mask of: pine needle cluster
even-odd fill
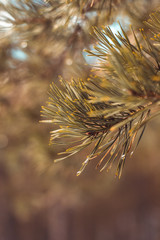
[[[101,156],[97,166],[102,171],[105,169],[110,169],[113,163],[117,160],[117,174],[120,178],[126,158],[131,156],[138,145],[141,139],[148,121],[154,117],[160,114],[160,11],[150,15],[150,19],[145,23],[147,28],[151,30],[152,37],[146,35],[144,30],[140,29],[136,34],[132,28],[132,42],[120,24],[121,32],[114,34],[108,26],[102,29],[94,28],[94,36],[98,42],[93,51],[88,51],[89,55],[98,57],[99,61],[93,73],[87,81],[80,80],[72,80],[71,83],[67,83],[61,79],[63,90],[59,89],[54,83],[51,84],[49,100],[46,107],[43,107],[42,115],[48,119],[43,121],[59,125],[59,129],[52,131],[51,136],[50,143],[58,143],[54,139],[67,138],[68,144],[68,138],[75,139],[73,147],[69,148],[64,152],[64,156],[54,161],[59,161],[80,151],[93,143],[93,149],[82,165],[81,169],[77,173],[78,176],[85,168],[92,159]]]

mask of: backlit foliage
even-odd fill
[[[51,143],[56,143],[55,139],[68,137],[75,138],[75,145],[63,152],[64,156],[55,161],[59,161],[78,152],[93,143],[93,149],[82,165],[81,169],[77,172],[77,176],[81,173],[91,160],[99,156],[101,157],[96,167],[101,167],[100,170],[109,169],[115,161],[119,161],[116,174],[120,177],[126,158],[131,156],[140,141],[145,129],[147,122],[152,118],[160,114],[160,19],[160,11],[151,15],[150,19],[146,24],[154,32],[151,40],[146,34],[142,28],[138,34],[142,36],[142,42],[138,40],[137,34],[132,28],[133,42],[132,44],[126,33],[121,26],[121,33],[114,34],[108,26],[102,29],[94,28],[94,36],[98,42],[93,51],[88,51],[89,55],[98,57],[99,61],[95,70],[95,74],[93,73],[87,81],[78,80],[74,80],[70,83],[61,80],[64,89],[60,90],[54,83],[51,86],[49,102],[47,107],[43,107],[43,115],[49,120],[43,121],[58,124],[60,128],[51,132]]]

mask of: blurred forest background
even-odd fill
[[[118,19],[129,34],[129,24],[133,25],[134,29],[145,28],[143,21],[147,19],[150,13],[160,7],[159,0],[105,0],[83,1],[79,0],[67,1],[63,0],[35,1],[19,0],[21,1],[1,1],[0,6],[0,240],[112,240],[160,240],[160,121],[157,117],[149,123],[142,140],[132,159],[127,161],[122,177],[119,181],[114,175],[115,169],[101,173],[95,170],[96,163],[92,162],[82,175],[76,178],[76,172],[80,167],[87,154],[85,151],[60,163],[52,164],[62,146],[48,146],[50,132],[54,126],[39,123],[41,107],[48,99],[47,92],[52,81],[57,82],[60,74],[66,81],[70,81],[71,77],[80,77],[84,79],[90,75],[91,63],[95,64],[96,59],[87,56],[82,50],[92,48],[94,40],[89,33],[92,32],[92,26],[110,25],[114,32],[118,29],[117,21]]]

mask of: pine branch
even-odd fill
[[[145,34],[142,28],[141,33],[143,37],[143,43],[140,43],[134,31],[132,30],[135,42],[133,45],[121,26],[122,33],[114,35],[109,27],[102,29],[94,28],[94,37],[99,41],[99,45],[95,47],[95,52],[87,51],[92,56],[96,56],[100,59],[98,67],[99,71],[99,76],[91,76],[87,83],[80,80],[67,83],[62,80],[63,92],[54,84],[51,85],[50,95],[48,107],[43,107],[42,115],[50,120],[43,121],[58,124],[60,128],[51,132],[51,137],[50,144],[54,143],[55,139],[65,137],[77,138],[79,142],[73,147],[66,149],[65,156],[55,161],[59,161],[78,152],[94,142],[94,148],[83,164],[77,175],[81,173],[91,160],[100,155],[101,159],[96,167],[102,166],[100,171],[105,169],[109,169],[116,160],[118,161],[117,174],[120,178],[127,155],[131,156],[138,145],[141,139],[148,121],[152,118],[160,114],[160,37],[159,39],[160,16],[159,12],[154,14],[147,24],[154,30],[154,38],[151,42]],[[135,143],[136,136],[138,137]]]

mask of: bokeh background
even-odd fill
[[[95,63],[95,59],[87,57],[83,51],[84,48],[91,48],[95,40],[88,34],[92,25],[98,25],[110,24],[115,32],[117,28],[117,19],[120,19],[127,32],[128,26],[131,22],[137,29],[144,26],[143,21],[148,18],[148,14],[159,5],[159,1],[139,0],[135,1],[114,1],[112,13],[108,11],[108,4],[105,8],[93,11],[87,11],[76,18],[79,9],[78,5],[73,6],[69,3],[68,9],[63,8],[58,11],[55,24],[55,11],[48,11],[48,6],[43,4],[53,4],[57,1],[34,1],[35,9],[24,10],[24,4],[32,1],[1,1],[0,10],[0,147],[0,240],[118,240],[160,240],[160,118],[156,118],[149,123],[141,142],[133,157],[127,161],[121,179],[116,178],[114,166],[110,172],[99,173],[95,168],[96,160],[91,163],[81,176],[75,176],[87,154],[86,151],[57,164],[52,163],[59,151],[64,150],[61,146],[49,146],[49,132],[57,126],[48,125],[38,122],[42,119],[40,115],[41,107],[48,99],[47,91],[52,80],[58,84],[58,75],[62,75],[67,82],[72,77],[88,77],[91,67],[88,63]],[[64,18],[70,12],[70,24],[62,27]],[[104,19],[99,20],[99,13],[103,9]],[[44,7],[47,11],[39,11]],[[21,3],[21,8],[16,7]],[[107,20],[104,16],[108,13]]]

